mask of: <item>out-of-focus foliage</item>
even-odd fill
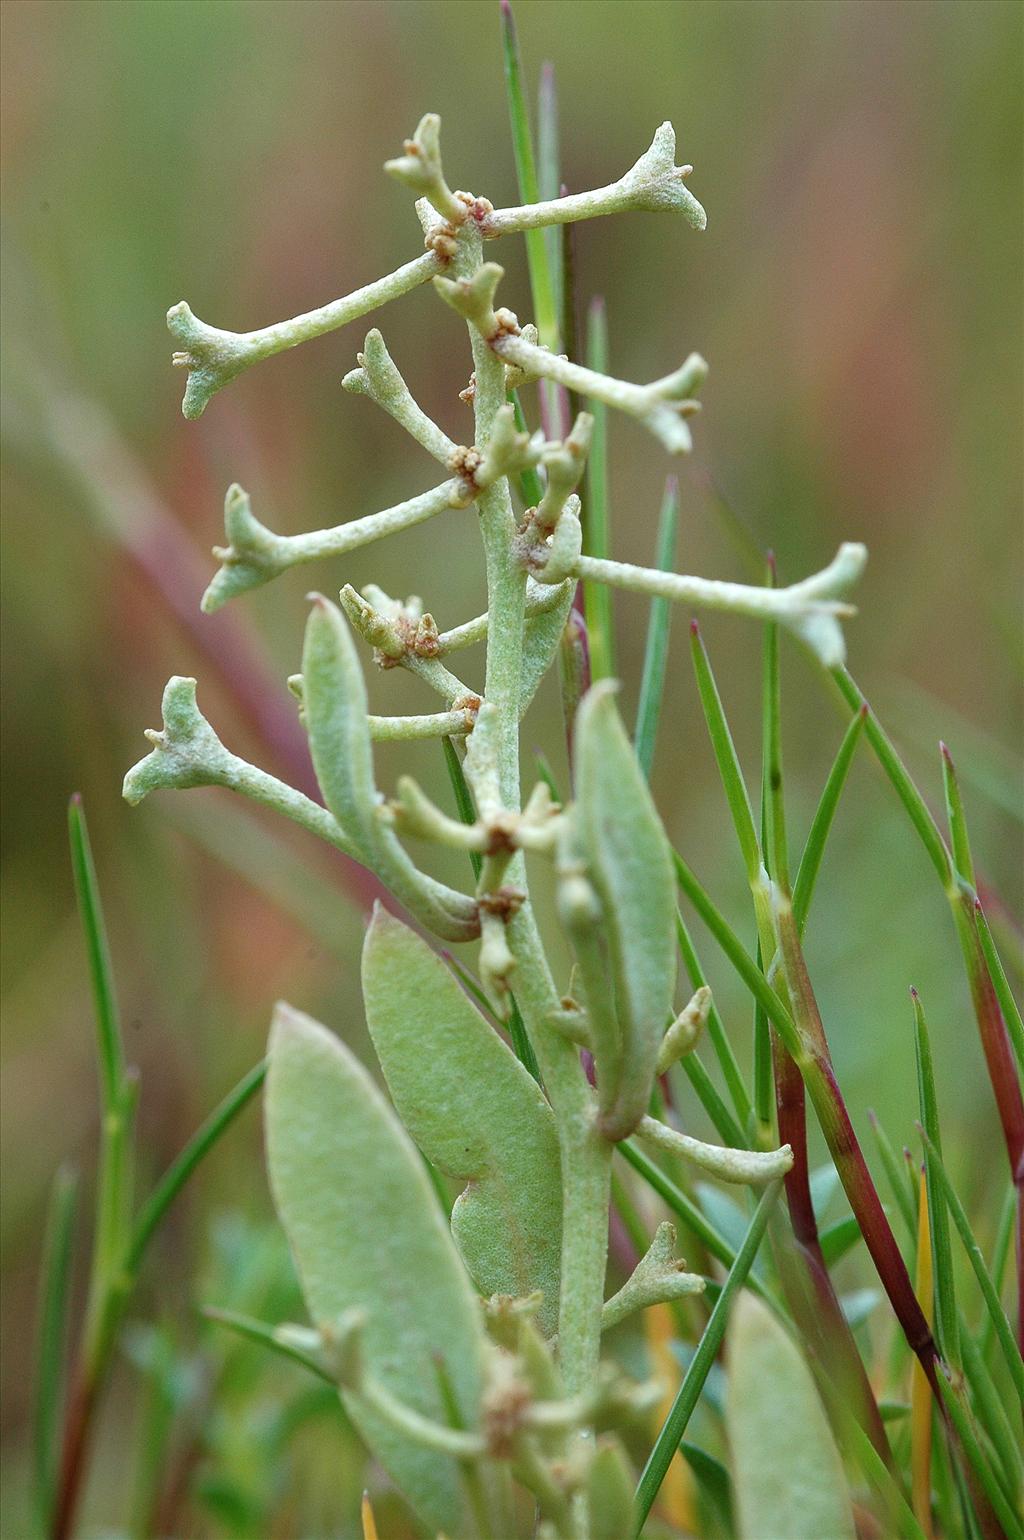
[[[85,792],[119,980],[128,1051],[143,1070],[142,1141],[155,1172],[260,1050],[277,994],[340,1024],[357,1051],[366,1046],[356,987],[365,892],[345,897],[346,872],[297,835],[260,851],[257,824],[233,809],[211,823],[216,791],[126,809],[118,792],[169,673],[201,674],[210,717],[228,743],[270,767],[290,769],[284,677],[298,666],[306,577],[288,576],[232,614],[197,621],[212,648],[266,659],[261,712],[239,706],[250,664],[221,677],[142,570],[168,572],[183,609],[197,614],[226,485],[240,473],[273,527],[285,533],[371,511],[432,472],[384,415],[340,390],[365,332],[360,324],[242,377],[193,425],[182,421],[163,312],[183,296],[210,322],[244,330],[329,300],[421,249],[407,197],[378,170],[425,109],[443,112],[447,160],[456,183],[504,203],[515,200],[495,7],[485,0],[326,4],[40,1],[7,7],[4,21],[5,1013],[4,1084],[4,1535],[23,1532],[31,1317],[44,1190],[61,1157],[91,1162],[96,1133],[90,1009],[63,834],[67,793]],[[712,365],[692,463],[682,467],[680,569],[741,578],[745,574],[714,503],[720,496],[777,555],[783,581],[823,565],[842,537],[865,539],[872,557],[849,634],[851,666],[938,806],[940,733],[958,757],[980,875],[1013,913],[1021,900],[1019,741],[1021,11],[1011,3],[922,5],[521,0],[516,10],[531,90],[544,57],[557,67],[566,181],[579,188],[616,176],[671,116],[710,222],[701,238],[641,214],[577,231],[580,296],[606,295],[613,370],[648,379],[696,345]],[[215,1534],[264,1533],[278,1498],[272,1476],[355,1518],[357,1489],[338,1491],[337,1439],[351,1439],[333,1399],[195,1320],[199,1301],[272,1312],[294,1287],[272,1240],[255,1115],[245,1116],[158,1236],[136,1309],[156,1312],[193,1376],[170,1387],[179,1404],[174,1465]],[[912,1136],[915,1076],[905,985],[927,995],[947,1162],[962,1188],[986,1196],[986,1153],[965,1136],[990,1105],[978,1053],[959,1054],[970,1010],[943,898],[895,801],[864,754],[841,808],[806,941],[854,1119],[873,1104],[900,1143]],[[652,783],[672,840],[745,918],[744,886],[677,623]],[[428,526],[317,575],[327,593],[346,581],[421,592],[442,626],[482,607],[483,577]],[[453,318],[426,292],[404,299],[381,320],[389,346],[424,406],[461,441],[469,430],[461,376],[436,369]],[[611,429],[610,500],[614,555],[651,560],[665,463],[630,423]],[[842,730],[819,679],[787,648],[787,780],[808,817]],[[138,1337],[107,1409],[85,1520],[131,1507],[118,1430],[152,1401],[161,1345]],[[741,756],[755,769],[760,634],[735,623],[708,629]],[[630,708],[638,691],[647,606],[617,598],[617,658]],[[561,769],[563,748],[556,691],[544,686],[526,733]],[[395,672],[370,678],[371,710],[425,710],[416,682]],[[448,795],[437,745],[402,746],[403,763],[440,802]],[[739,1051],[748,1042],[746,1003],[721,969],[715,995]],[[526,261],[508,244],[504,301],[529,316]],[[312,1533],[328,1519],[307,1504],[296,1521]],[[173,526],[199,555],[190,566],[167,534]],[[394,751],[378,746],[379,776],[391,785]],[[850,1264],[850,1289],[871,1281],[862,1260]],[[214,1384],[221,1410],[212,1420],[200,1410]],[[629,463],[630,505],[615,498]]]

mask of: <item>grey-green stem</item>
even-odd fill
[[[171,362],[190,371],[181,410],[187,419],[199,418],[213,395],[253,363],[330,332],[403,295],[445,269],[444,260],[430,250],[383,277],[321,307],[257,330],[240,333],[215,328],[197,318],[184,300],[174,306],[167,312],[167,326],[180,347]]]

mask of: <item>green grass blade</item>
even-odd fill
[[[857,747],[864,729],[868,709],[866,703],[851,720],[830,771],[813,819],[801,857],[793,890],[792,904],[799,934],[802,936],[829,834]]]
[[[1021,1490],[1024,1483],[1024,1464],[1019,1435],[1011,1427],[1006,1407],[986,1365],[977,1343],[961,1319],[960,1339],[965,1374],[976,1415],[987,1433],[998,1458],[1008,1496],[1015,1505],[1019,1504]]]
[[[139,1210],[125,1264],[128,1274],[134,1274],[151,1239],[168,1209],[196,1168],[263,1084],[267,1069],[266,1061],[261,1061],[246,1074],[206,1119],[169,1167]]]
[[[663,698],[672,606],[668,599],[654,598],[651,603],[634,737],[635,751],[645,777],[649,780],[652,766]],[[674,565],[679,512],[678,482],[674,476],[667,478],[659,519],[655,565],[660,571],[671,571]]]
[[[523,90],[518,42],[512,7],[508,0],[501,0],[501,15],[505,79],[517,179],[522,202],[528,204],[541,201],[528,112]],[[524,232],[535,322],[543,345],[557,352],[560,344],[555,293],[543,229],[532,229]]]
[[[963,803],[955,767],[950,753],[945,743],[940,741],[940,749],[947,816],[954,863],[959,876],[975,886],[976,880]]]
[[[583,550],[586,555],[602,558],[610,558],[610,537],[607,450],[607,406],[602,402],[588,400],[588,408],[594,420],[586,473],[583,524]],[[615,672],[612,592],[605,584],[583,581],[584,613],[587,627],[592,681],[613,676]],[[606,315],[603,300],[596,298],[591,304],[587,317],[586,362],[591,369],[603,373],[608,371],[608,345]]]
[[[869,1109],[868,1119],[891,1191],[907,1230],[909,1239],[916,1245],[917,1219],[914,1209],[914,1195],[909,1187],[905,1165],[897,1155],[890,1139],[874,1112]]]
[[[759,1201],[742,1244],[737,1254],[665,1423],[660,1432],[639,1480],[636,1498],[638,1520],[636,1534],[640,1534],[670,1464],[679,1446],[708,1374],[719,1352],[733,1299],[745,1282],[764,1235],[772,1209],[781,1189],[781,1183],[777,1182],[766,1188]]]
[[[921,1121],[930,1141],[925,1156],[925,1175],[933,1260],[936,1324],[936,1332],[940,1350],[948,1363],[960,1366],[958,1324],[947,1208],[944,1192],[934,1170],[934,1162],[929,1150],[933,1146],[941,1160],[940,1124],[929,1033],[923,1007],[916,989],[912,991],[915,1031],[915,1048]]]
[[[730,1044],[718,1009],[712,1001],[706,1028],[707,1035],[712,1045],[727,1087],[739,1125],[743,1130],[749,1125],[752,1108],[744,1081]],[[682,916],[677,909],[676,920],[677,940],[692,988],[696,990],[708,983],[702,968],[688,929]]]
[[[516,478],[520,494],[525,507],[536,507],[543,497],[543,485],[537,470],[533,467],[527,466],[517,473]],[[510,391],[506,394],[513,408],[517,431],[529,434],[529,427],[517,391]]]
[[[736,1260],[737,1250],[719,1228],[712,1223],[698,1206],[672,1181],[670,1177],[635,1144],[627,1138],[616,1145],[617,1150],[659,1196],[673,1213],[705,1247],[709,1254],[728,1269]],[[749,1286],[776,1309],[778,1305],[755,1275],[751,1275]]]
[[[748,879],[752,886],[758,881],[762,863],[761,852],[748,793],[715,679],[697,621],[693,620],[690,627],[693,662],[701,702],[714,754],[743,858]]]
[[[1012,1184],[1007,1188],[997,1224],[989,1273],[997,1301],[1001,1298],[1008,1261],[1016,1228],[1017,1208],[1017,1196],[1015,1188]],[[991,1314],[987,1314],[982,1323],[980,1343],[987,1362],[995,1339],[995,1328]]]
[[[447,737],[441,740],[446,766],[450,779],[459,818],[466,824],[473,824],[476,820],[476,811],[460,758],[452,740]],[[474,875],[478,880],[482,869],[482,857],[478,852],[470,851],[469,856]]]
[[[724,1532],[729,1535],[734,1533],[733,1499],[731,1479],[728,1469],[717,1459],[706,1451],[684,1439],[680,1445],[680,1451],[691,1469],[698,1486],[705,1500],[710,1504]]]
[[[538,91],[537,137],[538,191],[542,201],[553,200],[560,195],[558,102],[554,66],[546,61],[542,66]],[[564,314],[564,296],[562,289],[564,278],[563,244],[565,233],[564,226],[555,225],[543,230],[548,267],[552,280],[557,315],[560,322]],[[566,339],[560,323],[559,328],[561,345],[565,351]]]
[[[831,1269],[854,1247],[861,1238],[861,1230],[855,1215],[849,1214],[821,1231],[819,1238],[823,1257],[827,1266]]]
[[[106,1114],[115,1107],[121,1094],[125,1070],[124,1051],[109,947],[96,874],[81,796],[76,793],[70,800],[68,812],[70,849],[75,888],[87,952],[96,1020],[103,1109]]]
[[[852,1444],[855,1457],[868,1480],[885,1503],[889,1515],[901,1540],[927,1540],[899,1484],[887,1468],[868,1435],[853,1416],[849,1416],[844,1423],[843,1434]]]
[[[695,1050],[684,1056],[678,1066],[686,1075],[694,1091],[719,1135],[725,1143],[735,1148],[744,1148],[748,1145],[743,1131],[720,1095],[698,1054]]]
[[[778,626],[770,622],[764,626],[764,643],[762,699],[762,813],[761,848],[764,853],[765,863],[774,881],[789,891],[789,870],[783,789],[781,734],[781,697]],[[775,559],[770,557],[768,567],[768,586],[774,587],[776,582]]]
[[[753,1107],[759,1137],[772,1130],[775,1110],[775,1089],[772,1044],[769,1019],[761,1002],[756,999],[754,1007],[753,1040]],[[763,972],[764,965],[760,939],[758,939],[756,950],[756,964],[759,972]]]
[[[677,882],[752,995],[760,1002],[789,1052],[799,1057],[801,1053],[801,1039],[793,1018],[697,878],[678,852],[672,851]]]
[[[518,1004],[513,996],[510,1000],[510,1012],[508,1020],[508,1031],[516,1055],[537,1082],[541,1082],[540,1068],[528,1036]]]
[[[1024,1408],[1024,1362],[999,1298],[998,1286],[986,1266],[982,1252],[975,1239],[965,1210],[942,1161],[941,1153],[927,1132],[921,1129],[921,1136],[927,1158],[974,1273],[986,1307],[989,1327],[1000,1345],[1017,1395]],[[981,1345],[984,1352],[984,1334]]]
[[[64,1381],[68,1304],[71,1281],[73,1229],[78,1190],[78,1174],[70,1167],[61,1167],[54,1180],[48,1209],[39,1281],[39,1297],[33,1417],[33,1463],[35,1507],[40,1534],[49,1534],[55,1507]]]
[[[289,1343],[280,1340],[275,1334],[275,1329],[268,1324],[243,1314],[213,1306],[203,1306],[201,1314],[207,1319],[232,1331],[242,1338],[255,1343],[292,1362],[298,1364],[329,1384],[335,1383],[325,1369],[312,1355]]]
[[[937,1379],[942,1398],[970,1466],[979,1484],[1008,1540],[1024,1540],[1024,1528],[1005,1495],[998,1479],[992,1470],[979,1441],[973,1420],[964,1401],[951,1384],[944,1366],[940,1363],[937,1367]]]
[[[559,804],[563,804],[564,800],[561,794],[553,769],[546,755],[540,749],[534,749],[534,756],[539,777],[547,786],[551,794],[553,801]]]
[[[975,898],[974,911],[980,945],[998,1002],[1003,1014],[1014,1049],[1019,1068],[1024,1072],[1024,1022],[1010,987],[980,900]]]
[[[952,879],[952,865],[950,855],[937,825],[928,807],[902,762],[897,751],[873,712],[869,712],[865,721],[866,734],[874,752],[916,829],[944,886],[948,889]],[[839,666],[830,671],[840,692],[852,711],[860,711],[868,702],[845,667]]]

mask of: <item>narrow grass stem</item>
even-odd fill
[[[637,1490],[637,1527],[635,1533],[639,1536],[671,1462],[685,1431],[708,1374],[721,1346],[732,1301],[745,1282],[764,1235],[772,1209],[780,1190],[780,1183],[776,1182],[767,1187],[761,1197],[743,1241],[666,1420],[641,1475]]]
[[[560,1003],[530,904],[522,855],[513,858],[507,876],[527,897],[506,925],[507,942],[516,966],[516,997],[558,1126],[563,1192],[563,1226],[558,1355],[567,1394],[588,1390],[597,1372],[606,1261],[612,1147],[596,1130],[594,1102],[574,1046],[548,1024]],[[489,617],[484,695],[496,712],[497,766],[499,792],[507,812],[520,808],[519,733],[519,691],[526,595],[526,574],[515,558],[515,526],[507,481],[503,477],[479,497],[479,508],[486,563]],[[474,407],[477,445],[486,445],[496,416],[505,399],[504,367],[471,320],[469,326],[475,369]],[[479,243],[466,246],[458,261],[459,277],[469,278],[481,268]]]
[[[36,1363],[33,1416],[33,1463],[34,1501],[39,1533],[46,1536],[50,1531],[56,1499],[60,1423],[63,1400],[68,1310],[71,1281],[73,1227],[78,1188],[77,1174],[70,1168],[61,1168],[54,1182],[47,1219],[40,1273]]]

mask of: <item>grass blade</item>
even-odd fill
[[[738,1149],[746,1147],[747,1143],[743,1131],[715,1087],[698,1053],[694,1049],[679,1062],[679,1066],[686,1075],[694,1091],[719,1135],[726,1144]]]
[[[740,1128],[745,1129],[749,1124],[752,1112],[751,1102],[744,1081],[727,1036],[720,1014],[712,1001],[705,1030],[713,1048],[729,1092]],[[692,987],[695,991],[708,983],[687,927],[681,915],[677,910],[676,921],[677,940]]]
[[[980,899],[975,897],[974,908],[979,941],[997,999],[1002,1011],[1020,1069],[1024,1072],[1024,1023],[1008,982]]]
[[[650,777],[663,698],[672,606],[668,599],[654,598],[651,603],[634,738],[636,755],[646,778]],[[679,512],[678,483],[676,477],[668,477],[659,517],[655,565],[660,571],[671,571],[674,565]]]
[[[779,665],[778,626],[769,622],[764,628],[763,682],[762,689],[762,779],[761,804],[762,823],[760,845],[765,857],[765,863],[773,879],[789,890],[789,872],[783,791],[781,738],[781,695]],[[775,558],[770,556],[768,564],[768,587],[776,586]]]
[[[672,851],[678,885],[693,906],[736,971],[755,999],[759,1001],[784,1042],[787,1050],[797,1057],[801,1052],[800,1036],[793,1018],[706,891],[679,853]]]
[[[591,399],[587,406],[594,420],[586,473],[583,527],[583,550],[586,555],[602,558],[610,557],[607,448],[607,406],[603,403]],[[591,678],[595,681],[615,675],[612,593],[608,586],[590,581],[583,581],[584,610],[590,651]],[[608,372],[608,345],[606,315],[603,300],[598,297],[592,301],[587,317],[586,360],[588,367],[603,374]]]
[[[861,1239],[861,1230],[855,1215],[849,1214],[820,1232],[820,1244],[823,1258],[828,1268],[834,1267]]]
[[[882,1164],[895,1201],[906,1226],[909,1238],[915,1240],[917,1223],[914,1211],[914,1198],[908,1186],[905,1168],[898,1156],[892,1143],[873,1110],[869,1110],[868,1117]]]
[[[932,1156],[925,1150],[925,1178],[934,1273],[936,1326],[939,1348],[948,1364],[959,1365],[958,1325],[947,1209],[944,1194],[934,1172]],[[916,989],[912,991],[915,1024],[915,1047],[921,1120],[933,1147],[941,1158],[940,1125],[929,1034],[923,1007]]]
[[[856,748],[863,732],[868,711],[866,703],[851,720],[830,771],[811,825],[800,861],[793,890],[793,908],[799,932],[802,936],[827,841],[842,792],[845,786]]]
[[[988,1319],[986,1331],[991,1330],[1000,1345],[1018,1397],[1024,1408],[1024,1361],[999,1298],[998,1286],[987,1269],[983,1255],[973,1234],[966,1212],[943,1163],[940,1151],[924,1129],[919,1129],[926,1155],[973,1270],[986,1307]],[[1001,1229],[1007,1240],[1006,1248],[998,1248],[1005,1258],[1009,1233],[1012,1229],[1013,1206],[1012,1202],[1006,1207],[1011,1221]],[[983,1333],[982,1348],[984,1352],[985,1338]]]
[[[932,1534],[932,1414],[933,1402],[932,1391],[920,1362],[915,1359],[911,1373],[911,1476],[913,1509],[922,1527],[927,1533]],[[926,1183],[923,1171],[919,1183],[917,1247],[915,1290],[926,1320],[931,1326],[934,1296],[930,1216],[926,1195]]]
[[[636,1499],[638,1520],[636,1534],[640,1534],[670,1463],[681,1441],[708,1374],[718,1354],[724,1335],[732,1300],[745,1282],[764,1235],[772,1209],[782,1185],[776,1182],[766,1188],[759,1201],[749,1226],[676,1397],[670,1414],[659,1434],[639,1481]]]
[[[758,882],[762,864],[761,852],[748,793],[720,696],[697,621],[693,620],[690,627],[693,662],[701,702],[714,754],[751,887]]]
[[[997,1302],[1001,1296],[1007,1265],[1016,1226],[1017,1206],[1015,1188],[1011,1186],[1007,1189],[997,1225],[989,1276],[993,1285]],[[982,1323],[981,1346],[987,1361],[996,1334],[992,1318],[989,1314]]]
[[[263,1084],[267,1070],[266,1061],[261,1061],[244,1076],[207,1118],[172,1163],[140,1208],[125,1262],[125,1269],[132,1276],[136,1271],[148,1244],[168,1209],[196,1168]]]
[[[866,1476],[885,1504],[896,1531],[903,1540],[928,1540],[905,1497],[900,1485],[891,1474],[865,1431],[851,1415],[846,1421],[843,1434],[853,1442],[855,1456]]]
[[[447,737],[441,740],[446,766],[451,783],[458,814],[463,823],[471,825],[476,822],[476,811],[460,758],[452,740]],[[469,856],[475,878],[479,879],[482,868],[482,857],[477,851],[470,851]]]
[[[526,466],[516,474],[516,482],[525,507],[534,507],[541,501],[543,494],[543,485],[536,469],[530,466]],[[522,433],[529,433],[529,427],[517,391],[508,391],[508,399],[513,407],[516,429]]]
[[[78,1174],[70,1167],[62,1167],[57,1173],[50,1196],[40,1273],[33,1423],[34,1494],[39,1533],[49,1534],[55,1509],[63,1394],[68,1305],[71,1280],[73,1228],[78,1189]]]
[[[964,809],[958,780],[951,755],[945,743],[940,741],[944,790],[954,865],[960,877],[971,882],[972,886],[976,885],[976,880]]]
[[[1015,1434],[1001,1396],[994,1383],[975,1340],[962,1321],[960,1337],[965,1372],[973,1406],[979,1421],[983,1424],[998,1458],[1008,1496],[1015,1505],[1019,1503],[1021,1488],[1024,1483],[1024,1458],[1021,1451],[1019,1433]]]
[[[873,712],[869,710],[865,720],[866,734],[874,752],[916,829],[944,886],[948,889],[952,879],[952,862],[941,833],[928,807],[902,762],[896,749]],[[840,666],[829,671],[844,699],[854,712],[862,711],[867,702],[855,681],[844,667]]]
[[[540,202],[540,197],[529,117],[522,85],[520,59],[515,21],[509,0],[500,0],[505,78],[515,163],[520,196],[525,204]],[[555,293],[543,229],[532,229],[524,232],[535,322],[539,330],[541,343],[557,353],[560,344]]]
[[[95,1011],[103,1108],[105,1113],[112,1112],[121,1097],[125,1071],[123,1044],[109,946],[81,795],[76,793],[70,800],[68,812],[69,835],[74,883],[86,946]]]
[[[963,1399],[956,1394],[944,1366],[940,1365],[938,1372],[938,1385],[944,1405],[956,1431],[971,1468],[1008,1540],[1024,1540],[1024,1527],[1013,1510],[981,1447],[973,1421]]]
[[[668,1177],[666,1173],[629,1139],[618,1142],[616,1149],[662,1199],[667,1206],[705,1247],[709,1254],[727,1269],[733,1265],[737,1254],[736,1249],[717,1227],[709,1221],[700,1208]],[[750,1286],[765,1298],[769,1298],[764,1288],[752,1276]]]
[[[538,93],[537,135],[538,189],[541,201],[553,200],[560,195],[558,101],[554,67],[549,60],[542,65]],[[554,225],[543,231],[549,271],[551,275],[557,315],[560,321],[564,314],[564,296],[562,290],[564,278],[563,242],[565,231],[564,226]],[[559,330],[563,351],[567,341],[560,323]]]

